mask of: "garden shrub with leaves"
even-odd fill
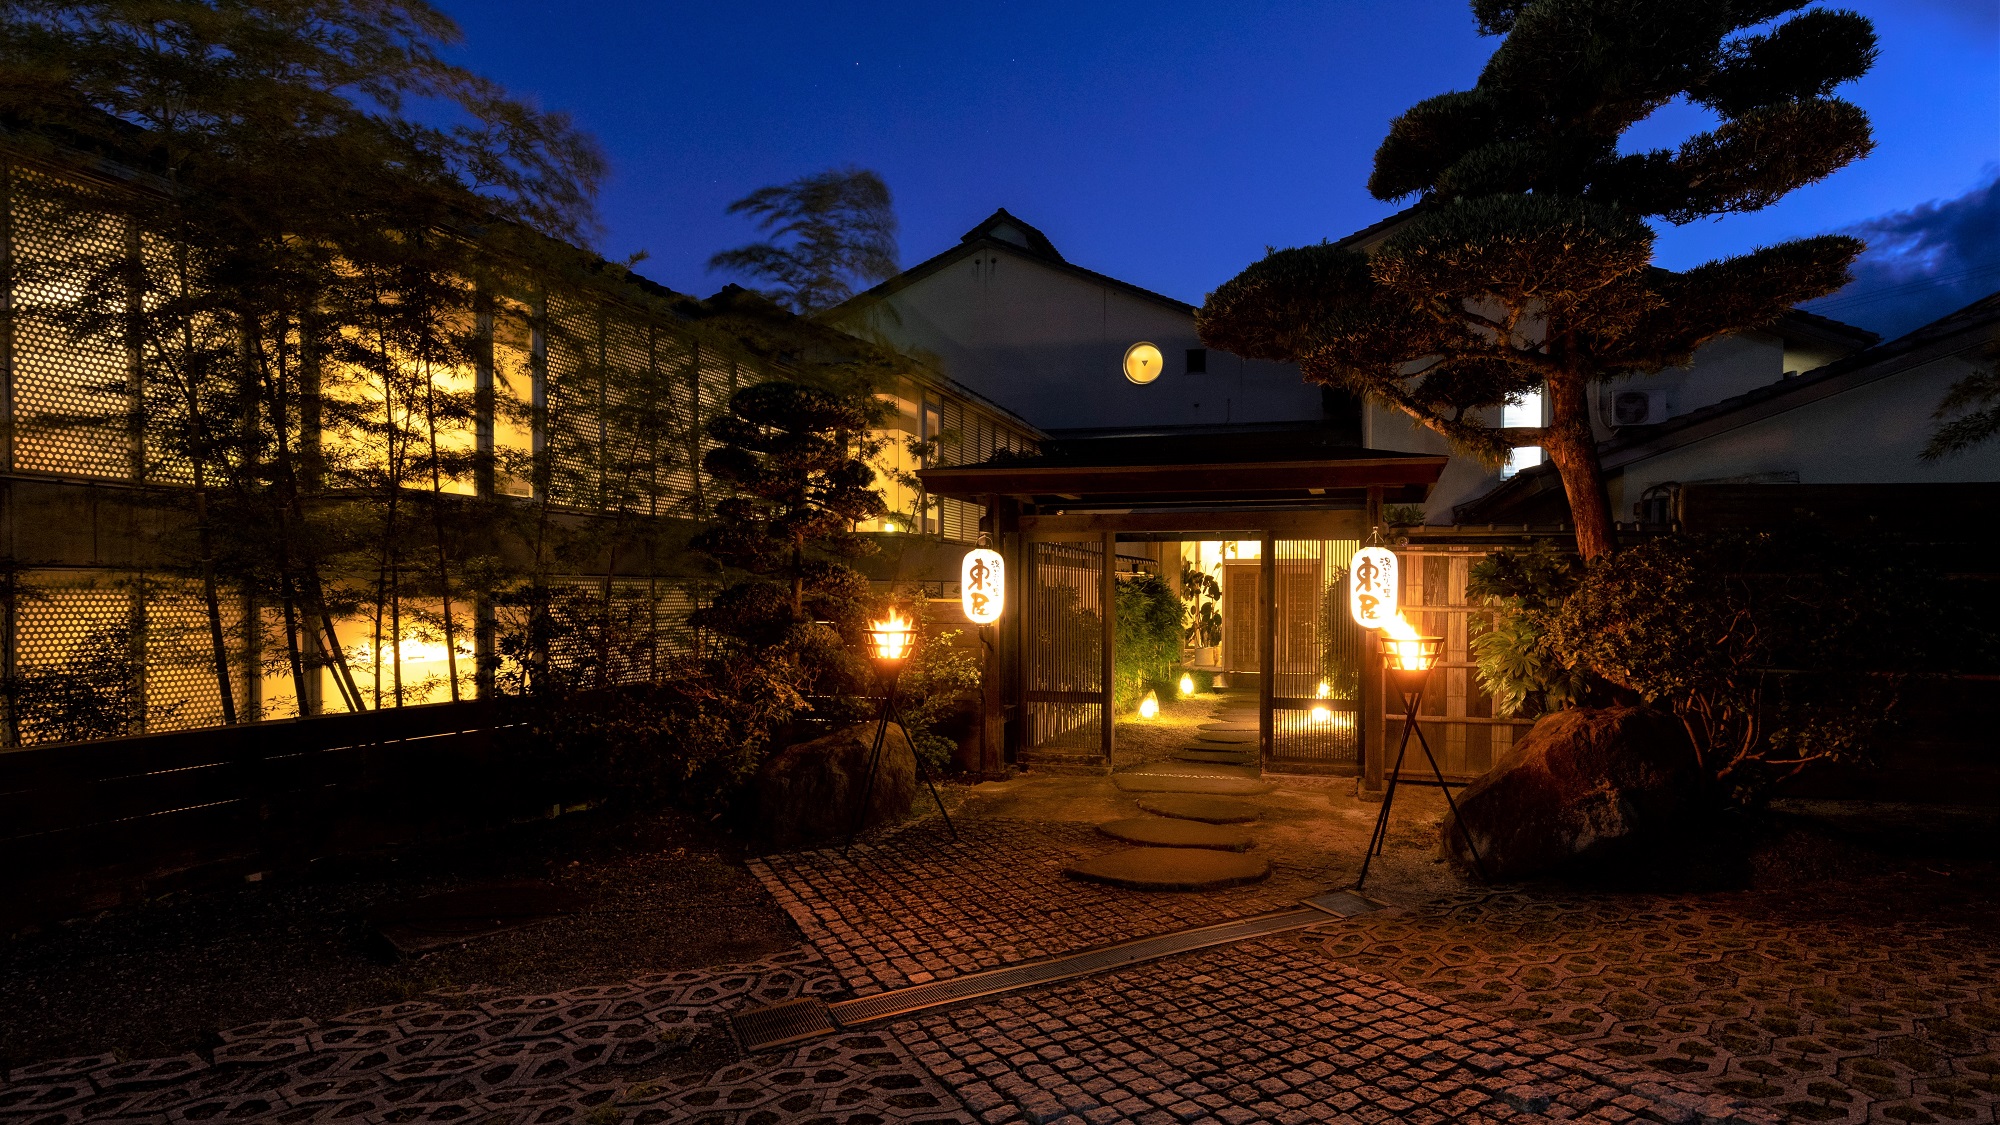
[[[1180,662],[1183,633],[1183,603],[1161,575],[1144,572],[1119,578],[1115,595],[1114,708],[1121,711],[1136,707],[1148,690],[1170,691]]]
[[[962,633],[954,630],[923,635],[899,679],[899,711],[912,745],[928,766],[941,772],[955,769],[955,752],[959,739],[969,733],[973,707],[981,685],[981,666],[973,653],[957,646]]]
[[[1558,609],[1537,611],[1547,650],[1559,664],[1588,671],[1680,717],[1705,773],[1729,799],[1753,802],[1815,763],[1866,759],[1892,724],[1903,685],[1910,675],[1944,670],[1961,655],[1985,650],[1987,639],[1950,635],[1963,629],[1947,608],[1940,581],[1917,565],[1914,554],[1876,540],[1865,543],[1798,531],[1666,536],[1595,562]],[[1552,571],[1515,570],[1528,589],[1553,588],[1562,581]]]
[[[1547,633],[1550,616],[1560,609],[1583,576],[1583,565],[1577,557],[1540,541],[1521,551],[1493,553],[1473,566],[1467,591],[1497,608],[1490,623],[1469,640],[1481,688],[1492,697],[1496,714],[1531,717],[1582,703],[1593,692],[1593,678],[1586,668],[1573,667],[1552,648]]]

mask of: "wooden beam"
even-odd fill
[[[1115,534],[1107,531],[1101,537],[1102,563],[1100,592],[1102,613],[1101,673],[1102,703],[1101,746],[1106,767],[1110,768],[1113,760],[1115,719],[1113,687],[1114,674],[1116,615],[1115,606],[1116,584],[1116,551]]]
[[[1288,537],[1337,539],[1364,537],[1368,524],[1365,510],[1311,508],[1307,509],[1257,509],[1241,511],[1218,510],[1175,512],[1145,511],[1117,513],[1097,512],[1019,517],[1019,526],[1024,534],[1043,541],[1059,539],[1092,540],[1105,532],[1125,533],[1192,532],[1237,533],[1244,539],[1268,530]]]
[[[1276,539],[1274,534],[1268,531],[1262,535],[1259,567],[1262,626],[1259,642],[1260,687],[1259,694],[1260,765],[1267,765],[1275,755],[1274,701],[1275,697],[1275,635],[1277,622],[1275,581]]]
[[[1437,481],[1448,458],[1441,455],[1411,455],[1406,457],[1303,461],[1169,465],[943,467],[918,471],[927,493],[961,498],[996,492],[1012,495],[1180,495],[1225,494],[1264,490],[1355,489],[1374,486],[1431,485]]]

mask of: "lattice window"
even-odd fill
[[[707,423],[727,411],[730,399],[739,385],[741,374],[733,360],[707,347],[700,347],[698,351],[698,399],[697,410],[701,431],[698,460],[720,444],[707,436]],[[704,475],[697,481],[699,506],[694,515],[706,515],[706,507],[716,500],[717,484]]]
[[[552,294],[546,323],[546,416],[543,449],[549,464],[551,497],[556,503],[579,507],[595,507],[599,502],[605,437],[602,406],[603,378],[601,323],[598,311],[572,298]]]
[[[11,292],[14,378],[14,469],[127,479],[133,476],[131,366],[122,324],[83,323],[75,315],[88,293],[112,294],[91,306],[117,310],[117,289],[128,268],[127,227],[121,218],[87,207],[88,198],[65,190],[51,178],[19,168],[6,168],[14,278]]]
[[[22,745],[129,733],[139,728],[143,711],[141,651],[135,645],[131,596],[127,591],[107,585],[82,585],[76,579],[23,577],[17,584],[12,608],[14,637],[14,682],[8,726],[12,743]]]
[[[149,731],[175,730],[220,724],[223,719],[207,610],[198,581],[155,579],[146,583],[144,640],[146,703],[145,727]],[[242,668],[240,637],[242,618],[240,601],[224,596],[219,605],[226,646],[232,668],[232,693],[240,715],[244,710],[247,683]]]
[[[1273,645],[1274,735],[1273,758],[1310,769],[1343,772],[1359,768],[1361,741],[1359,700],[1364,638],[1345,611],[1346,567],[1361,543],[1353,540],[1277,540],[1274,561],[1277,630]]]

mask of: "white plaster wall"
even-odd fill
[[[1154,426],[1316,420],[1322,416],[1319,387],[1306,385],[1294,366],[1246,360],[1211,348],[1205,374],[1186,372],[1185,350],[1200,347],[1191,314],[1004,249],[985,248],[892,294],[867,313],[870,328],[900,346],[930,355],[946,374],[1045,429]],[[1123,377],[1124,350],[1142,340],[1156,344],[1164,356],[1164,372],[1153,383],[1139,387]]]
[[[1989,443],[1958,457],[1930,464],[1917,456],[1936,427],[1930,415],[1949,386],[1974,369],[1969,360],[1951,355],[1625,467],[1611,481],[1616,518],[1632,519],[1632,505],[1651,485],[1793,472],[1803,484],[1878,483],[1944,483],[2000,481],[2000,443]]]

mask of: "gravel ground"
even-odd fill
[[[29,1061],[110,1050],[135,1058],[161,1056],[214,1045],[216,1031],[264,1019],[299,1016],[320,1018],[446,988],[489,986],[513,992],[550,991],[759,957],[800,944],[798,932],[744,868],[734,844],[677,816],[620,817],[598,811],[531,825],[458,845],[388,858],[327,864],[303,879],[167,898],[0,943],[0,1072]],[[586,911],[409,959],[397,958],[360,918],[368,907],[461,886],[520,879],[545,879],[583,894]]]

